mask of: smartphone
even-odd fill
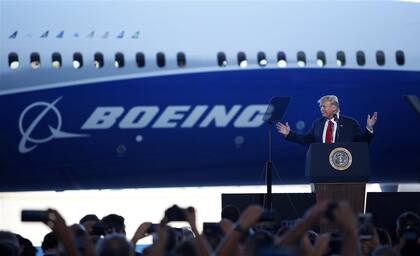
[[[360,240],[368,240],[372,239],[373,233],[373,226],[372,217],[371,213],[368,213],[364,214],[360,214],[358,215],[359,227],[358,235]]]
[[[46,222],[49,220],[48,215],[48,211],[46,210],[22,210],[21,215],[21,221],[28,222]]]

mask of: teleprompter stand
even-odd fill
[[[283,117],[289,103],[291,97],[281,97],[280,96],[271,98],[270,103],[264,116],[264,120],[268,125],[268,159],[265,165],[265,172],[266,180],[267,192],[264,198],[264,208],[272,210],[272,169],[273,165],[272,160],[272,141],[271,137],[272,129],[273,124],[277,121],[280,121]]]

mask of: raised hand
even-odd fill
[[[372,129],[373,129],[373,127],[375,124],[377,120],[378,113],[376,112],[375,111],[371,117],[368,113],[367,122],[367,128]]]
[[[131,241],[132,241],[133,245],[136,245],[137,241],[143,238],[148,234],[147,231],[152,224],[151,222],[144,222],[138,227]]]
[[[186,209],[183,209],[183,212],[185,216],[186,220],[190,225],[190,226],[193,230],[196,229],[196,216],[195,209],[192,207],[190,207]]]
[[[290,132],[290,128],[288,124],[288,122],[287,122],[284,124],[283,124],[279,122],[276,125],[276,127],[279,133],[284,134],[282,135],[287,136]]]
[[[244,211],[241,215],[238,221],[243,229],[247,230],[248,229],[254,225],[259,219],[264,209],[258,205],[252,205],[247,208]]]
[[[64,219],[58,211],[54,209],[48,209],[48,219],[46,223],[52,230],[57,237],[59,241],[63,244],[67,255],[71,256],[75,256],[79,255],[76,245],[74,237],[70,228],[69,227],[68,228]]]

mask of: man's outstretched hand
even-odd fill
[[[376,123],[378,117],[378,113],[376,112],[375,111],[371,117],[368,113],[367,122],[367,128],[371,130],[373,129],[373,127]]]
[[[288,122],[287,122],[284,124],[280,123],[279,121],[276,125],[277,131],[285,136],[287,136],[290,132],[290,128],[288,124]]]

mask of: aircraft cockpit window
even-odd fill
[[[139,52],[136,55],[136,62],[138,67],[141,68],[145,66],[145,55],[143,53]]]
[[[57,69],[61,68],[62,65],[62,61],[61,54],[57,52],[54,52],[52,55],[52,63],[51,61],[52,67]]]
[[[39,69],[41,67],[41,63],[40,56],[38,53],[32,53],[30,56],[30,63],[32,68],[35,69]]]
[[[366,62],[366,60],[365,55],[363,51],[357,51],[356,56],[356,60],[358,65],[360,66],[364,66]]]
[[[299,67],[303,67],[306,66],[306,57],[304,52],[303,51],[299,51],[297,54],[297,64]]]
[[[257,56],[258,64],[259,66],[264,67],[268,64],[268,61],[265,53],[263,52],[258,52]]]
[[[246,54],[243,52],[239,52],[237,55],[238,65],[242,68],[243,68],[247,67],[248,63],[246,58]]]
[[[99,69],[103,67],[104,65],[104,57],[102,53],[98,52],[94,54],[94,65],[96,69]]]
[[[79,69],[83,67],[83,58],[81,53],[77,52],[73,54],[73,66],[75,69]]]
[[[166,62],[164,53],[160,52],[158,54],[157,52],[156,58],[158,67],[162,68],[163,67],[166,65]]]
[[[385,63],[385,55],[383,51],[377,51],[376,54],[376,61],[378,65],[383,66]]]
[[[326,64],[326,56],[324,52],[323,51],[319,51],[317,54],[317,65],[321,67],[324,67]]]
[[[114,65],[116,68],[120,68],[124,67],[125,63],[124,59],[124,55],[120,52],[119,52],[115,54],[115,60]]]
[[[398,65],[404,65],[405,63],[405,59],[404,52],[402,50],[398,50],[396,53],[396,61]]]
[[[8,60],[9,65],[10,69],[18,69],[19,67],[19,59],[17,53],[13,52],[11,53],[9,53]]]
[[[177,61],[178,67],[185,67],[186,65],[186,57],[185,53],[181,52],[180,52],[178,53],[177,54]]]
[[[337,66],[341,67],[346,65],[346,60],[345,53],[342,51],[338,51],[336,57]]]
[[[277,55],[277,63],[278,67],[281,67],[282,68],[287,66],[287,61],[286,54],[283,52],[278,52]]]
[[[219,66],[222,67],[226,67],[228,63],[227,64],[226,54],[222,52],[219,52],[217,55],[217,61]]]

